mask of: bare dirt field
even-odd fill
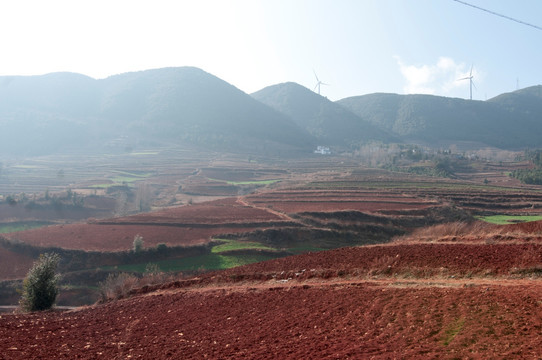
[[[282,218],[267,210],[239,204],[236,198],[228,198],[230,199],[219,200],[202,203],[189,206],[176,207],[154,212],[135,215],[129,217],[112,219],[111,221],[117,223],[133,223],[131,222],[160,224],[164,223],[187,224],[219,224],[280,221]]]
[[[91,224],[70,224],[52,226],[15,233],[8,237],[31,245],[45,248],[50,247],[60,247],[65,249],[93,251],[124,251],[133,249],[133,240],[136,235],[141,235],[144,240],[144,247],[154,247],[161,243],[170,246],[188,246],[208,243],[214,235],[232,232],[242,232],[247,231],[247,227],[213,227],[209,228],[165,226],[119,224],[115,225]]]
[[[511,269],[541,264],[542,246],[474,245],[393,245],[351,248],[301,255],[209,274],[140,291],[131,298],[65,312],[57,311],[32,314],[1,314],[0,319],[0,346],[2,359],[75,358],[87,359],[166,358],[199,359],[203,358],[292,359],[383,359],[398,358],[421,359],[534,359],[542,357],[542,284],[539,277],[512,277]],[[395,275],[402,267],[427,269],[426,274],[438,272],[437,276],[423,277]],[[373,261],[392,256],[399,261],[390,265]],[[524,263],[521,254],[535,253],[534,263]],[[468,268],[475,276],[463,273]],[[491,274],[481,274],[491,268]]]
[[[342,236],[342,241],[373,236],[378,241],[388,241],[395,233],[406,234],[390,243],[306,253],[187,278],[134,290],[129,298],[72,310],[25,314],[0,314],[0,359],[41,359],[45,358],[116,359],[140,358],[227,359],[536,359],[542,358],[542,222],[501,226],[465,224],[455,218],[479,214],[540,213],[542,196],[538,189],[518,186],[513,181],[504,187],[452,180],[425,178],[370,169],[347,170],[329,160],[330,169],[323,171],[319,160],[296,165],[295,180],[248,195],[238,194],[226,199],[165,209],[149,213],[55,226],[7,234],[8,238],[41,247],[58,246],[68,249],[123,251],[131,248],[135,234],[143,235],[146,247],[203,244],[222,234],[233,234],[232,239],[269,245],[297,235],[309,250]],[[223,164],[185,173],[186,177],[202,177],[208,179],[200,190],[209,194],[232,194],[242,188],[223,181],[270,180],[287,175],[282,172],[245,169],[241,173]],[[0,269],[10,276],[24,276],[33,259],[0,247]],[[175,192],[178,184],[172,176],[168,181]],[[414,228],[440,224],[411,233]],[[316,235],[324,237],[312,243]],[[188,182],[194,191],[197,184]]]
[[[343,274],[358,275],[366,273],[396,275],[416,278],[434,276],[497,276],[510,275],[533,269],[542,264],[542,241],[537,243],[521,244],[467,244],[463,243],[441,244],[408,244],[394,243],[387,245],[377,245],[329,250],[323,253],[310,253],[249,265],[239,269],[226,270],[223,274],[257,274],[277,273],[284,272],[279,278],[310,278],[314,276]],[[333,272],[326,275],[328,270]]]
[[[6,238],[24,242],[33,246],[46,247],[61,247],[67,249],[78,249],[90,251],[122,251],[131,249],[134,237],[139,234],[144,237],[145,247],[152,247],[162,243],[171,246],[188,246],[208,243],[216,235],[228,233],[238,233],[245,232],[265,226],[271,227],[278,224],[284,223],[288,220],[269,209],[263,209],[239,204],[236,198],[228,199],[174,208],[126,217],[91,222],[84,224],[76,224],[58,225],[7,234]]]
[[[24,277],[28,271],[29,268],[31,267],[34,260],[31,256],[26,255],[17,253],[0,246],[0,280],[18,279]]]

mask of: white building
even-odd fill
[[[313,152],[316,154],[326,155],[330,155],[331,153],[331,151],[329,147],[321,146],[317,146],[317,149]]]

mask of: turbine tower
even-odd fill
[[[315,90],[318,89],[318,93],[320,96],[320,86],[323,85],[330,85],[325,83],[324,83],[321,81],[319,79],[316,74],[314,70],[313,71],[313,72],[317,81],[317,82],[313,90],[313,91],[317,91]]]
[[[470,86],[470,100],[472,100],[472,88],[473,86],[476,88],[473,81],[473,73],[472,75],[473,69],[473,64],[471,67],[470,74],[469,76],[462,78],[458,79],[458,81],[465,80],[469,80]]]

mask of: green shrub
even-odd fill
[[[46,253],[40,255],[39,259],[32,266],[23,282],[22,295],[20,301],[20,307],[25,311],[38,311],[50,309],[53,305],[58,294],[58,284],[60,277],[56,272],[56,269],[60,260],[60,256],[55,253]]]

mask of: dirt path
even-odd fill
[[[272,209],[267,207],[259,207],[254,205],[247,202],[244,196],[238,196],[236,202],[237,203],[243,206],[249,207],[261,210],[266,211],[281,218],[283,220],[294,222],[298,222],[297,220],[292,218],[286,214]]]

